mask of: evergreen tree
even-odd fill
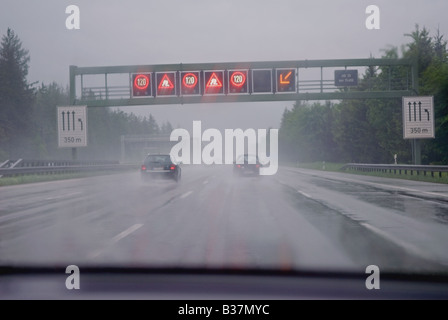
[[[13,30],[8,28],[7,33],[2,39],[0,47],[0,147],[4,157],[23,157],[31,153],[34,129],[34,125],[32,117],[32,107],[34,96],[34,91],[31,86],[27,81],[28,69],[28,64],[30,60],[29,52],[23,48],[20,40]]]
[[[54,82],[48,85],[43,84],[37,89],[35,101],[33,108],[33,116],[38,136],[39,143],[36,145],[37,151],[36,157],[42,159],[53,159],[60,158],[59,154],[63,152],[58,148],[57,137],[57,125],[56,110],[57,106],[69,105],[69,97],[68,90],[64,89]]]
[[[173,130],[173,128],[170,122],[168,121],[167,121],[163,123],[161,129],[161,133],[166,134],[171,134],[171,133]]]

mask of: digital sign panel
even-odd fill
[[[224,94],[224,71],[222,70],[218,70],[216,71],[204,71],[204,95],[215,95]]]
[[[152,90],[151,73],[141,73],[139,74],[132,74],[132,97],[147,97],[152,96]]]
[[[272,69],[253,69],[252,72],[252,93],[255,94],[264,94],[262,93],[272,94],[273,92],[272,77]]]
[[[156,85],[157,83],[156,91],[156,95],[159,96],[176,96],[176,72],[165,72],[163,73],[156,73]]]
[[[229,70],[228,73],[228,93],[231,94],[248,94],[248,70]]]
[[[216,70],[174,71],[147,73],[140,73],[132,74],[132,97],[168,97],[189,96],[212,95],[236,95],[288,93],[293,93],[297,92],[297,68],[265,68],[263,69],[238,69]]]
[[[200,89],[200,72],[198,71],[187,71],[185,72],[180,72],[181,94],[182,95],[199,95],[201,94]]]
[[[334,75],[335,73],[335,86],[357,86],[358,84],[358,70],[335,70]]]
[[[287,93],[296,92],[296,69],[290,68],[291,69],[282,68],[280,69],[276,69],[276,92],[279,93]]]

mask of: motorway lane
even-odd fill
[[[282,167],[275,176],[245,177],[232,177],[231,166],[184,166],[182,181],[178,184],[171,181],[159,181],[148,184],[141,182],[138,172],[0,188],[0,263],[19,265],[69,265],[186,266],[320,269],[364,271],[367,265],[374,264],[389,271],[448,271],[448,251],[443,248],[448,239],[448,186]]]
[[[432,269],[448,271],[448,252],[445,246],[448,239],[447,229],[448,225],[448,185],[396,179],[392,179],[299,169],[287,168],[288,175],[279,176],[279,182],[292,188],[305,198],[323,206],[362,227],[364,236],[356,237],[345,237],[345,248],[353,247],[352,252],[358,251],[356,257],[368,263],[374,258],[376,264],[393,271],[406,270],[413,271],[432,270]],[[325,231],[324,224],[320,224]]]

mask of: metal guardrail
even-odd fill
[[[100,160],[102,161],[94,160],[46,160],[24,159],[14,159],[12,160],[7,160],[3,162],[0,166],[0,168],[4,168],[27,167],[37,167],[60,166],[77,166],[75,165],[82,166],[94,165],[117,164],[120,162],[111,160],[112,161],[108,161]]]
[[[5,166],[0,167],[0,177],[7,177],[23,175],[38,174],[57,174],[81,172],[94,171],[118,171],[134,169],[139,169],[139,164],[121,164],[117,161],[85,161],[57,160],[53,161],[45,160],[23,160],[19,161],[6,161],[2,164]]]
[[[341,168],[341,170],[351,170],[365,172],[378,172],[400,174],[408,174],[408,171],[412,175],[420,175],[422,172],[425,177],[429,172],[433,178],[436,172],[440,178],[443,172],[448,172],[448,166],[426,165],[406,165],[384,164],[366,164],[348,163]]]
[[[7,160],[0,164],[0,168],[13,168],[19,164],[22,160],[23,159],[20,159],[16,160]]]

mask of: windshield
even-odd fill
[[[80,1],[55,5],[55,1],[3,1],[0,19],[0,266],[107,266],[155,268],[193,268],[294,271],[371,273],[376,268],[382,272],[423,275],[448,273],[448,106],[447,1],[373,1],[371,5],[361,1],[254,1]]]

